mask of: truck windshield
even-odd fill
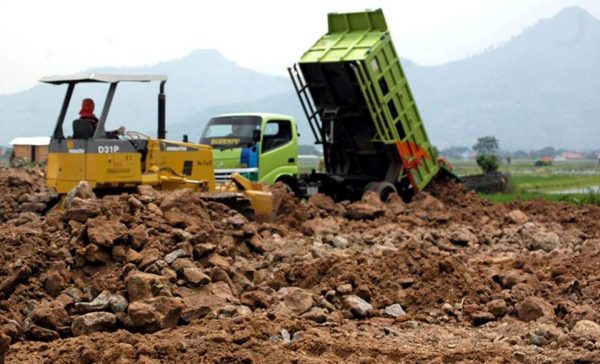
[[[260,130],[261,121],[261,117],[257,116],[225,116],[212,118],[208,123],[203,132],[200,143],[210,145],[215,148],[233,148],[253,143],[253,136],[254,130]]]

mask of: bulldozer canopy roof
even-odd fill
[[[167,75],[125,75],[113,74],[91,73],[79,73],[81,74],[67,75],[60,75],[44,77],[39,80],[42,82],[57,85],[67,83],[83,83],[92,82],[107,83],[132,82],[167,81]]]

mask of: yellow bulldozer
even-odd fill
[[[228,184],[215,185],[212,150],[210,146],[181,141],[166,140],[166,97],[164,92],[167,75],[125,75],[90,73],[66,76],[53,76],[41,78],[41,82],[56,85],[67,85],[66,94],[50,141],[46,175],[48,187],[54,187],[59,194],[64,195],[81,181],[86,181],[97,191],[125,191],[140,185],[150,185],[159,190],[171,190],[181,188],[189,188],[201,192],[204,199],[222,202],[259,220],[267,220],[271,218],[273,201],[272,195],[265,186],[254,183],[237,174],[232,175]],[[159,82],[158,107],[158,124],[157,139],[140,132],[119,130],[111,132],[104,129],[117,86],[120,82]],[[74,120],[72,134],[66,135],[63,127],[75,86],[81,83],[99,83],[108,85],[108,92],[99,118],[82,117]]]

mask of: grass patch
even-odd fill
[[[518,189],[523,190],[534,190],[539,192],[583,188],[600,185],[600,175],[520,175],[513,175],[512,178],[513,182]]]
[[[528,160],[518,160],[509,165],[504,164],[501,168],[501,172],[511,174],[511,181],[506,193],[494,194],[480,194],[481,197],[493,202],[504,203],[516,201],[527,201],[541,198],[547,201],[553,201],[577,204],[591,204],[600,206],[600,193],[597,188],[600,184],[600,166],[597,161],[571,161],[555,162],[552,166],[542,167],[534,167],[534,161]],[[482,173],[474,161],[451,161],[455,166],[454,172],[459,175],[469,175]],[[563,194],[550,193],[560,191],[569,191],[574,189],[573,193]]]
[[[561,195],[557,195],[547,194],[536,192],[517,191],[517,192],[508,193],[486,194],[479,194],[479,196],[489,201],[499,203],[507,203],[517,201],[528,201],[537,199],[541,198],[547,201],[551,201],[558,202],[563,200],[567,196]]]
[[[586,173],[595,174],[600,174],[600,165],[597,160],[565,161],[555,161],[552,166],[540,167],[534,167],[535,160],[513,160],[511,164],[509,165],[502,161],[500,168],[501,173],[509,173],[513,175],[550,175],[557,174],[570,175]],[[458,175],[462,176],[482,173],[481,170],[477,165],[474,160],[452,160],[450,161],[454,166],[454,172]]]
[[[582,194],[567,195],[562,197],[561,201],[572,203],[579,205],[588,204],[600,206],[600,193],[591,191],[590,192]]]
[[[595,192],[591,192],[579,194],[549,194],[537,192],[518,191],[511,193],[487,194],[477,194],[481,197],[489,201],[497,203],[508,203],[516,201],[529,201],[537,199],[543,199],[550,202],[562,202],[580,205],[588,204],[600,206],[600,193]]]

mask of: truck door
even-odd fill
[[[290,120],[269,120],[264,125],[262,140],[260,144],[259,178],[260,182],[270,184],[274,183],[278,175],[285,173],[292,175],[297,174],[292,170],[296,170],[298,153],[297,139],[294,135],[295,131],[293,126]]]

